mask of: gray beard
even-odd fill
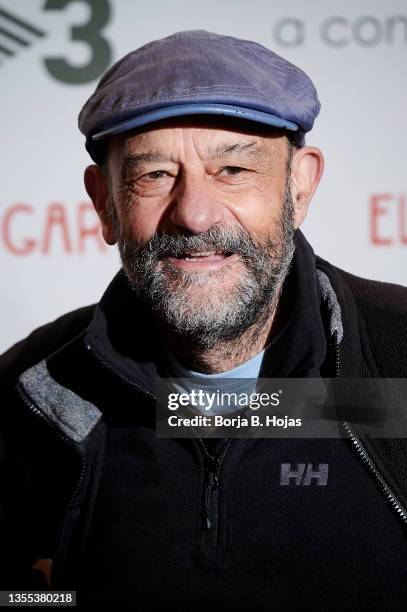
[[[147,303],[172,332],[192,340],[195,348],[210,349],[219,343],[234,340],[253,326],[267,320],[276,306],[281,286],[288,272],[294,251],[293,203],[290,190],[287,184],[282,215],[273,237],[262,243],[254,241],[244,229],[213,226],[208,231],[195,235],[187,233],[177,234],[155,234],[147,243],[142,245],[130,235],[119,237],[118,246],[124,271],[131,287],[143,301]],[[227,264],[218,270],[200,271],[188,271],[177,268],[163,258],[168,255],[177,256],[190,251],[206,251],[214,250],[238,253],[244,269],[230,291],[224,291],[231,271]]]

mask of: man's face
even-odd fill
[[[185,122],[148,130],[112,143],[109,156],[110,206],[118,212],[114,224],[123,266],[132,287],[173,330],[186,336],[193,337],[197,345],[209,348],[218,342],[236,338],[262,317],[270,316],[293,254],[293,210],[288,176],[289,148],[285,136],[267,135],[204,124]]]

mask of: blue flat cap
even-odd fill
[[[85,104],[79,115],[79,128],[86,137],[86,148],[96,163],[102,161],[105,141],[110,137],[168,118],[195,115],[214,115],[237,118],[290,131],[298,146],[303,146],[305,133],[312,129],[314,121],[319,112],[320,106],[315,87],[309,77],[300,69],[280,56],[258,43],[200,30],[178,32],[165,38],[153,41],[131,52],[114,64],[101,79],[95,91]]]

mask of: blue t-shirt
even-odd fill
[[[168,366],[167,371],[168,378],[171,379],[171,387],[177,392],[190,392],[194,386],[198,386],[208,392],[216,393],[220,388],[223,394],[245,394],[249,395],[254,392],[257,381],[262,364],[268,350],[268,346],[248,360],[236,367],[223,372],[212,374],[207,374],[188,369],[177,358],[167,347],[166,352]],[[215,403],[211,408],[211,414],[224,414],[236,412],[239,408],[234,402],[225,403],[224,401],[220,403]],[[194,406],[195,411],[208,415],[209,405],[201,404]]]

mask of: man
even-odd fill
[[[32,588],[33,576],[52,589],[77,589],[81,606],[105,603],[123,609],[149,610],[162,603],[169,609],[292,610],[310,607],[317,610],[403,610],[407,602],[407,501],[406,444],[402,438],[359,440],[357,427],[345,423],[338,439],[157,438],[155,428],[156,389],[159,378],[201,379],[211,386],[222,376],[227,385],[244,378],[399,377],[407,376],[406,332],[407,292],[403,287],[359,279],[316,257],[299,229],[323,170],[322,152],[304,144],[320,106],[311,80],[296,67],[257,43],[193,30],[155,41],[127,55],[108,71],[80,113],[79,124],[95,164],[85,170],[85,185],[100,218],[105,242],[118,245],[123,266],[98,303],[67,314],[32,333],[2,356],[3,506],[4,588]]]

